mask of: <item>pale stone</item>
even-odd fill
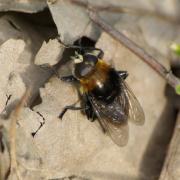
[[[47,43],[45,42],[44,41],[40,49],[36,55],[35,60],[35,64],[39,65],[48,64],[51,66],[56,64],[60,61],[62,54],[64,50],[64,47],[59,43],[57,39],[52,40],[50,39]]]

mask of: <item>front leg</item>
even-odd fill
[[[59,116],[60,119],[62,119],[65,113],[69,110],[83,110],[85,113],[88,119],[89,120],[93,122],[95,120],[96,116],[94,112],[91,104],[88,100],[85,94],[84,96],[83,94],[82,99],[82,106],[80,107],[76,107],[75,104],[67,106],[65,106]]]
[[[95,55],[99,58],[102,59],[104,55],[104,53],[101,49],[93,47],[86,47],[88,48],[84,47],[83,46],[84,53],[87,53],[92,51],[96,51],[97,53],[93,55]]]

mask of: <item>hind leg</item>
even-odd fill
[[[118,71],[118,73],[119,77],[125,80],[128,76],[128,72],[126,71]]]
[[[70,106],[65,106],[62,111],[58,117],[59,117],[61,120],[67,111],[68,110],[82,110],[85,108],[83,107],[75,107],[75,105],[68,105]]]
[[[100,125],[103,132],[104,134],[106,131],[103,125],[97,115],[94,109],[93,108],[91,103],[87,96],[89,95],[85,95],[83,96],[83,100],[85,104],[86,109],[85,107],[85,113],[89,121],[90,120],[92,122],[93,122],[97,119]]]

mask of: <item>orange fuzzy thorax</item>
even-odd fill
[[[108,77],[108,72],[110,68],[110,67],[107,63],[102,60],[98,60],[97,64],[96,65],[95,70],[89,75],[88,76],[88,77],[80,79],[80,82],[82,87],[82,91],[87,92],[92,90],[98,85],[103,85],[103,84],[106,80]]]

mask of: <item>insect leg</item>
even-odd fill
[[[104,127],[103,126],[103,125],[100,120],[99,120],[95,111],[93,108],[91,103],[87,96],[89,95],[83,95],[83,99],[85,104],[85,112],[88,119],[89,120],[92,122],[93,122],[97,119],[100,125],[103,132],[104,134],[106,132]]]
[[[57,78],[61,79],[63,81],[67,82],[71,82],[78,81],[73,75],[65,76],[60,77],[57,71],[52,67],[51,68],[56,76],[57,76]]]
[[[97,117],[96,113],[95,112],[92,107],[93,106],[89,106],[88,104],[84,105],[86,106],[85,112],[88,119],[89,120],[92,122],[93,122],[97,119],[104,134],[106,131],[101,122]]]
[[[65,76],[60,77],[57,71],[52,67],[51,68],[52,70],[57,77],[58,78],[62,80],[62,81],[69,82],[77,81],[77,80],[73,75]]]
[[[70,76],[64,76],[59,78],[62,80],[62,81],[71,83],[72,82],[77,82],[78,80],[72,75],[68,75]]]
[[[96,56],[101,59],[104,55],[104,53],[101,49],[93,47],[82,47],[82,48],[84,51],[84,53],[91,51],[97,51],[97,52]],[[93,52],[93,54],[94,54],[94,53]]]
[[[84,111],[87,117],[87,119],[91,121],[92,122],[96,119],[97,115],[96,117],[96,114],[95,114],[90,101],[89,102],[88,95],[87,94],[83,94],[82,97],[83,106],[85,107],[85,111]]]
[[[81,52],[83,50],[85,53],[87,49],[87,52],[89,50],[94,51],[92,50],[96,51],[100,51],[99,52],[97,55],[98,58],[102,58],[104,54],[104,53],[101,49],[93,47],[86,47],[75,45],[67,45],[62,42],[60,38],[60,36],[58,36],[57,39],[61,45],[62,44],[65,48],[71,48],[80,49]]]
[[[125,80],[128,76],[128,72],[126,71],[117,71],[120,78],[124,79]]]
[[[92,122],[96,119],[96,115],[93,110],[92,107],[93,106],[90,106],[89,102],[85,102],[85,113],[89,121],[90,120]]]
[[[96,57],[101,58],[104,56],[104,52],[100,49],[99,48],[95,48],[93,49],[100,52],[96,55],[98,56]]]
[[[98,58],[103,58],[104,54],[104,53],[101,49],[97,49],[99,50]]]
[[[75,107],[75,105],[71,105],[69,106],[65,106],[64,108],[58,117],[61,119],[62,119],[64,115],[67,111],[68,110],[82,110],[85,108],[83,107]]]

